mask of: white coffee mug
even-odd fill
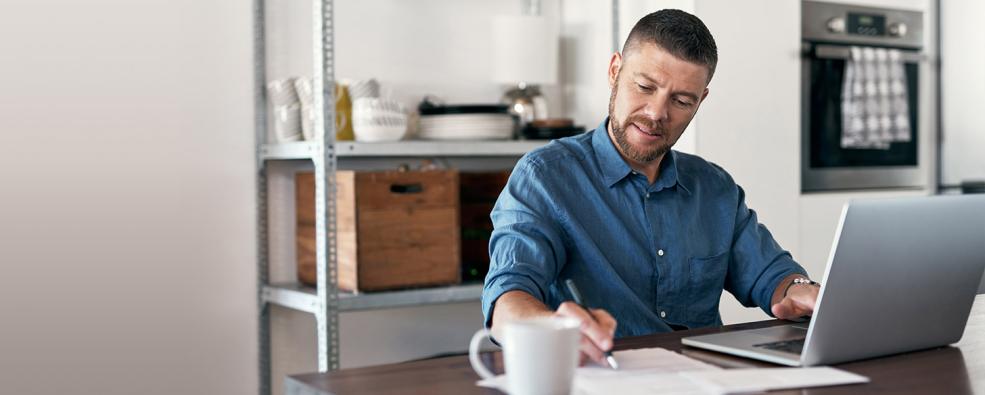
[[[301,115],[299,103],[295,103],[290,105],[276,106],[273,113],[274,117],[274,135],[277,142],[287,142],[298,141],[302,139],[301,120]]]
[[[567,317],[544,317],[511,322],[496,332],[496,338],[503,348],[503,359],[506,372],[507,392],[514,395],[537,394],[570,394],[579,356],[580,324],[578,320]],[[489,329],[481,329],[475,333],[470,343],[469,355],[472,366],[478,375],[484,379],[489,379],[495,376],[482,362],[479,357],[479,347],[482,340],[490,335]]]

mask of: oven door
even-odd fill
[[[849,50],[848,46],[805,44],[805,54],[802,71],[802,191],[816,191],[879,188],[901,188],[924,187],[926,174],[920,169],[918,144],[920,133],[918,119],[919,105],[919,65],[921,55],[916,51],[905,51],[904,56],[911,131],[912,135],[909,142],[893,142],[888,149],[846,149],[841,147],[842,125],[842,93],[845,71]]]

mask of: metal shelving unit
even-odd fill
[[[267,79],[265,33],[265,0],[253,0],[254,46],[255,127],[257,175],[257,270],[260,395],[270,394],[272,389],[271,360],[270,306],[279,306],[314,315],[316,323],[318,368],[320,372],[339,369],[339,312],[476,301],[480,299],[482,284],[473,284],[372,293],[356,293],[340,292],[337,285],[335,210],[335,187],[333,174],[337,168],[339,158],[357,159],[424,157],[465,158],[515,158],[548,142],[541,141],[406,141],[387,143],[336,142],[334,126],[335,107],[324,103],[334,103],[334,12],[332,0],[311,0],[313,20],[313,106],[323,110],[315,114],[314,129],[323,131],[316,140],[286,143],[267,143],[268,107],[265,87]],[[309,287],[296,283],[270,284],[270,252],[268,183],[273,161],[300,161],[311,161],[314,168],[316,232],[316,287]]]

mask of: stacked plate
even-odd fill
[[[437,140],[474,140],[509,139],[513,137],[514,127],[514,118],[507,113],[507,107],[500,105],[460,105],[458,106],[434,106],[421,108],[419,138]]]

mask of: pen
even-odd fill
[[[566,279],[565,284],[575,303],[588,312],[590,317],[597,323],[598,322],[588,308],[584,305],[583,300],[579,291],[572,279]],[[619,370],[618,365],[611,351],[605,351],[605,359],[613,370]]]

